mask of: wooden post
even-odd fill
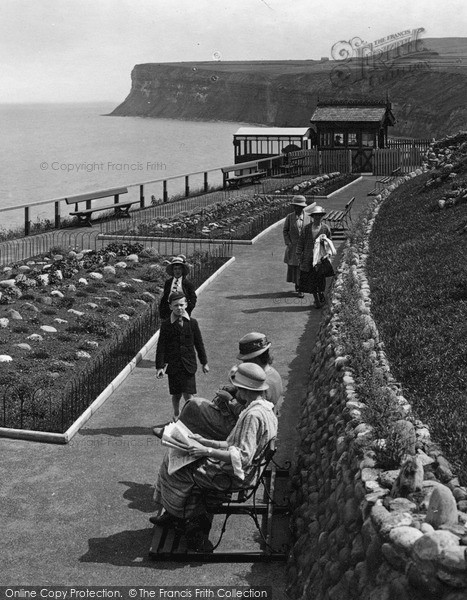
[[[140,199],[140,208],[144,208],[145,204],[144,190],[144,186],[142,183],[140,186],[140,195],[139,193]]]
[[[204,192],[207,193],[208,191],[208,172],[204,172]]]
[[[318,174],[322,174],[322,151],[318,151]]]
[[[168,200],[167,182],[167,180],[164,180],[163,183],[163,201],[165,204]]]
[[[352,173],[352,150],[349,149],[348,152],[348,173]]]
[[[24,211],[24,226],[25,236],[28,236],[30,233],[30,228],[29,211],[29,207],[27,206]]]
[[[189,177],[187,174],[185,177],[185,197],[189,197],[190,193],[189,181]]]
[[[119,202],[119,194],[115,194],[114,197],[114,204],[118,204]]]
[[[56,229],[60,228],[60,220],[61,222],[60,215],[60,205],[59,201],[56,201],[54,204],[55,216],[55,227]]]

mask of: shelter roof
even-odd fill
[[[318,106],[315,110],[310,120],[312,123],[321,122],[383,122],[386,116],[387,109],[383,106],[343,106]],[[393,114],[388,110],[389,115]]]
[[[296,136],[304,136],[308,134],[310,127],[241,127],[235,132],[234,136],[283,136],[287,137]]]

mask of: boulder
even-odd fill
[[[431,495],[427,511],[426,522],[437,529],[442,525],[457,524],[458,522],[457,506],[456,501],[451,491],[445,486],[436,486]]]
[[[0,363],[3,362],[9,362],[13,361],[13,358],[11,356],[7,355],[0,355]]]
[[[54,327],[46,325],[44,325],[40,327],[41,330],[47,333],[56,333],[57,331],[58,330]]]

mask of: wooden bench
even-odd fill
[[[116,217],[129,217],[129,210],[132,205],[139,203],[139,200],[128,201],[124,202],[119,202],[119,196],[128,192],[128,188],[115,188],[104,190],[97,192],[79,195],[65,198],[66,204],[75,204],[75,210],[69,214],[77,217],[79,224],[92,226],[91,219],[91,215],[95,212],[109,210],[113,210]],[[91,206],[92,200],[109,197],[114,195],[114,203],[96,207]],[[78,204],[86,202],[84,209],[80,209]]]
[[[401,174],[401,166],[393,170],[390,175],[384,177],[376,180],[376,186],[366,195],[377,195],[381,190],[380,188],[388,185]]]
[[[329,222],[330,227],[332,232],[339,230],[343,231],[348,228],[349,224],[348,222],[352,220],[351,216],[351,212],[352,206],[355,200],[355,197],[352,197],[346,204],[344,210],[333,210],[326,214],[324,218],[325,221]]]
[[[259,180],[267,175],[267,171],[255,171],[257,172],[248,173],[243,175],[227,177],[226,182],[230,187],[234,187],[238,189],[242,183],[249,183],[254,184],[259,182]]]
[[[224,515],[218,539],[212,552],[202,552],[189,549],[184,531],[164,526],[155,525],[149,555],[153,560],[162,561],[191,562],[195,561],[210,562],[265,562],[286,560],[287,550],[285,543],[279,550],[272,545],[274,516],[286,518],[287,530],[289,509],[287,498],[287,491],[284,486],[282,490],[284,499],[282,503],[277,502],[276,486],[279,480],[287,482],[289,473],[288,469],[278,468],[273,459],[275,452],[275,439],[267,445],[256,466],[252,483],[246,487],[236,488],[227,474],[220,475],[226,483],[224,489],[220,491],[195,486],[194,492],[202,495],[206,510],[210,515]],[[232,549],[217,550],[227,529],[227,523],[231,515],[246,515],[252,518],[261,539],[261,549],[257,551]]]

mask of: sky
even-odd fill
[[[0,0],[0,103],[35,102],[88,102],[103,101],[122,102],[130,90],[130,76],[133,65],[150,62],[315,59],[330,55],[333,43],[358,37],[368,42],[408,29],[424,27],[423,37],[467,37],[467,1],[461,0],[296,0],[38,0]]]

